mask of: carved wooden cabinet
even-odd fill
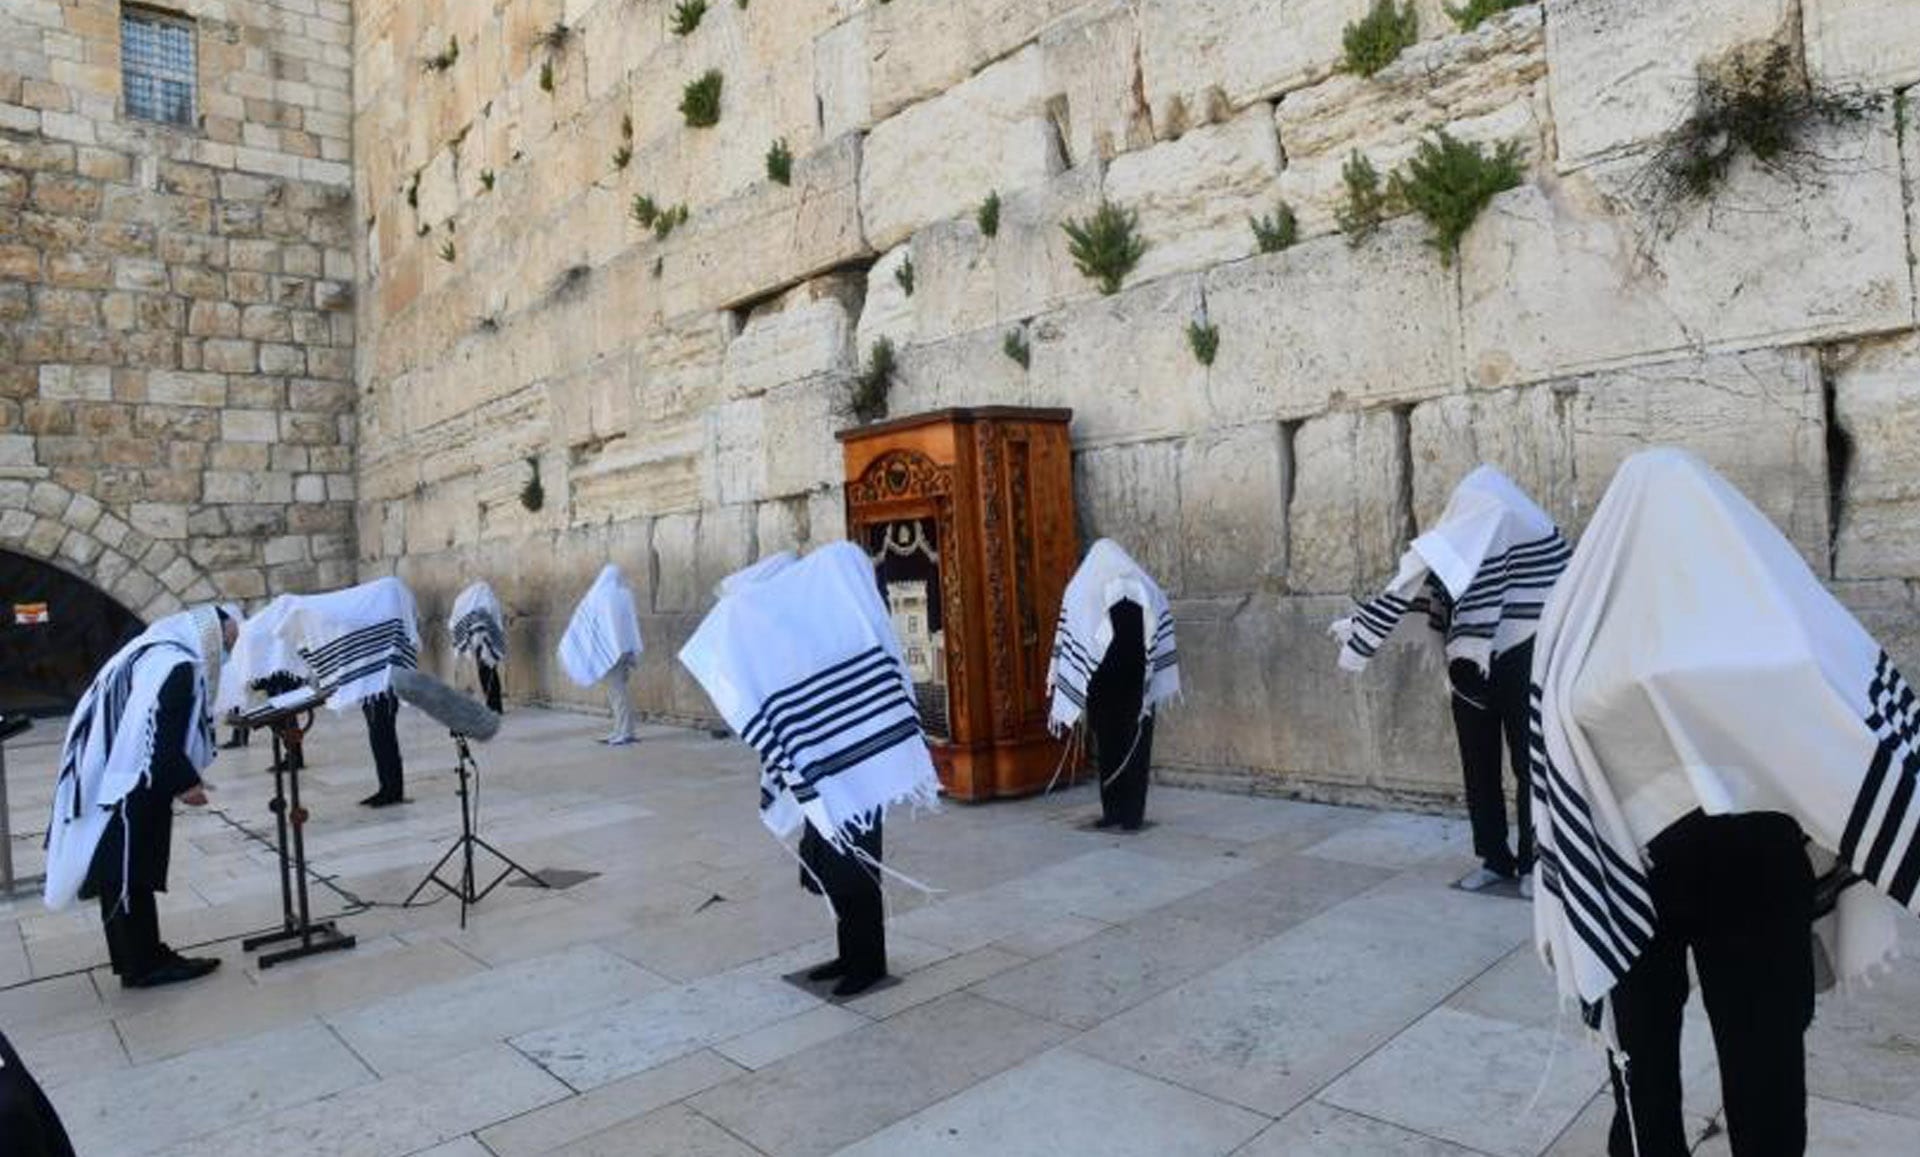
[[[1045,788],[1062,759],[1064,745],[1048,735],[1045,682],[1059,602],[1078,559],[1067,410],[994,407],[938,411],[843,431],[848,537],[868,551],[907,656],[943,785],[950,796],[969,801],[1033,793]]]

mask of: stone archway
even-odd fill
[[[0,483],[0,527],[0,546],[49,564],[101,590],[147,623],[194,603],[214,600],[219,592],[210,577],[177,545],[144,535],[91,498],[47,479],[29,483]]]

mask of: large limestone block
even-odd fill
[[[873,107],[870,77],[869,12],[863,12],[821,34],[814,42],[814,81],[823,137],[831,140],[844,133],[864,130],[873,123]]]
[[[1911,324],[1913,300],[1906,258],[1889,240],[1903,228],[1899,164],[1889,113],[1864,123],[1824,131],[1813,143],[1825,159],[1816,170],[1782,175],[1741,159],[1709,203],[1668,211],[1650,203],[1642,159],[1627,159],[1511,191],[1496,199],[1464,242],[1460,264],[1469,373],[1475,385],[1521,384],[1694,348],[1785,344],[1883,331]]]
[[[652,419],[702,413],[721,400],[727,342],[732,330],[722,315],[703,314],[642,334],[637,344],[640,377],[635,411]]]
[[[867,7],[871,112],[876,121],[885,119],[906,106],[952,89],[989,62],[1001,59],[1032,39],[1049,24],[1079,7],[1086,0],[970,0],[966,4],[947,0],[893,0],[888,5]]]
[[[1835,573],[1844,578],[1920,578],[1920,340],[1910,336],[1840,351],[1834,367],[1834,415],[1850,450],[1840,492]]]
[[[1920,23],[1909,0],[1802,0],[1807,61],[1810,73],[1819,84],[1858,84],[1873,87],[1905,86],[1920,80]]]
[[[1186,551],[1182,543],[1179,477],[1180,442],[1170,439],[1081,450],[1074,457],[1078,521],[1083,541],[1090,543],[1102,537],[1115,540],[1172,595],[1184,593]]]
[[[1245,257],[1256,249],[1248,218],[1271,210],[1282,165],[1279,142],[1268,107],[1262,103],[1223,124],[1197,129],[1176,140],[1118,157],[1108,166],[1105,190],[1109,199],[1136,214],[1148,247],[1132,277],[1141,280]]]
[[[1152,124],[1141,75],[1140,34],[1134,0],[1100,0],[1044,32],[1040,40],[1049,90],[1055,94],[1055,108],[1063,136],[1068,163],[1075,166],[1145,147],[1152,142]]]
[[[714,490],[708,503],[747,502],[766,495],[765,398],[756,396],[727,402],[715,408],[710,418]]]
[[[946,91],[878,123],[868,135],[859,183],[860,204],[868,239],[878,247],[893,247],[923,225],[971,210],[992,190],[1018,188],[1042,182],[1065,167],[1059,137],[1046,109],[1047,94],[1043,59],[1037,46],[1030,46]]]
[[[847,278],[830,278],[811,281],[752,311],[736,337],[728,345],[723,369],[724,387],[729,398],[758,395],[787,383],[822,374],[844,372],[852,369],[854,321],[849,305],[857,305],[861,296],[858,284]]]
[[[1578,380],[1569,407],[1576,514],[1568,531],[1582,531],[1620,462],[1637,451],[1656,445],[1675,445],[1697,453],[1745,493],[1793,541],[1821,574],[1827,573],[1829,498],[1823,392],[1818,356],[1809,349],[1791,349],[1715,355],[1610,372]]]
[[[1288,469],[1286,444],[1278,423],[1260,423],[1197,436],[1182,443],[1179,453],[1180,539],[1185,556],[1183,589],[1189,594],[1229,594],[1267,588],[1278,582],[1285,568],[1287,542],[1285,492]]]
[[[754,507],[742,504],[707,508],[697,513],[668,515],[654,521],[652,537],[653,609],[657,612],[692,613],[709,604],[717,582],[752,561],[755,518]]]
[[[662,291],[667,317],[678,318],[694,312],[738,305],[857,259],[870,252],[862,233],[860,215],[860,137],[850,134],[795,162],[791,187],[764,182],[700,212],[665,245],[662,257]]]
[[[1548,22],[1549,81],[1562,169],[1571,169],[1652,140],[1682,121],[1692,109],[1700,64],[1718,59],[1735,47],[1785,32],[1798,0],[1695,0],[1686,4],[1663,0],[1568,0],[1551,6]]]
[[[839,482],[843,474],[842,452],[834,432],[850,424],[848,409],[851,382],[844,374],[820,377],[784,386],[766,394],[763,435],[766,458],[766,488],[763,497],[790,497]]]
[[[1208,374],[1189,350],[1185,326],[1203,312],[1199,278],[1186,277],[1157,282],[1110,297],[1103,297],[1038,318],[1029,330],[1032,404],[1073,408],[1075,444],[1086,445],[1190,432],[1204,425]],[[1223,353],[1230,338],[1222,338]]]
[[[1390,576],[1408,537],[1411,515],[1407,502],[1410,485],[1406,417],[1392,411],[1336,412],[1301,424],[1292,438],[1292,487],[1287,509],[1287,586],[1291,592],[1367,594]]]
[[[1342,74],[1285,98],[1274,112],[1287,165],[1279,180],[1280,194],[1297,213],[1303,237],[1335,230],[1336,211],[1346,198],[1342,170],[1353,152],[1363,152],[1382,174],[1390,173],[1412,156],[1421,136],[1441,127],[1460,140],[1492,148],[1517,140],[1535,160],[1549,155],[1541,81],[1546,65],[1541,9],[1529,6],[1490,20],[1470,33],[1421,42],[1372,79]]]
[[[914,259],[919,244],[901,245],[882,255],[867,272],[864,297],[858,320],[854,351],[856,361],[864,363],[875,344],[883,338],[892,341],[897,348],[915,339],[915,310],[921,300],[920,263]],[[902,282],[902,270],[910,264],[913,268],[914,293],[910,296]]]
[[[1414,525],[1421,530],[1434,525],[1459,481],[1481,464],[1492,465],[1504,473],[1566,528],[1576,512],[1569,413],[1576,387],[1568,382],[1503,390],[1451,395],[1416,405],[1410,413],[1410,452]]]
[[[589,452],[576,451],[567,478],[571,496],[571,521],[574,526],[627,520],[639,515],[653,515],[698,508],[704,492],[706,438],[705,425],[697,417],[648,422],[630,434],[596,446]]]
[[[1192,126],[1216,121],[1252,102],[1309,85],[1330,75],[1342,54],[1342,32],[1346,24],[1365,14],[1371,0],[1140,0],[1140,19],[1143,80],[1156,135],[1163,139],[1179,136]]]
[[[1319,238],[1284,251],[1215,269],[1206,278],[1206,310],[1222,336],[1211,376],[1209,403],[1215,422],[1311,417],[1337,402],[1377,403],[1418,400],[1450,391],[1460,379],[1458,364],[1460,321],[1453,276],[1423,243],[1424,228],[1408,219],[1389,223],[1358,249],[1341,237]]]
[[[902,348],[889,403],[893,414],[909,414],[949,407],[996,405],[1024,406],[1030,403],[1031,392],[1027,371],[1004,351],[1004,344],[1007,331],[994,329]]]

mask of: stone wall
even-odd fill
[[[120,5],[109,0],[8,0],[0,27],[0,545],[55,564],[95,584],[146,619],[212,596],[241,600],[350,582],[354,575],[353,264],[350,190],[352,30],[346,0],[200,0],[152,5],[196,21],[199,126],[188,130],[132,119],[122,107]]]
[[[1439,661],[1430,646],[1397,645],[1362,679],[1338,675],[1325,624],[1386,578],[1411,529],[1434,516],[1457,478],[1481,459],[1505,467],[1577,534],[1621,457],[1649,443],[1687,444],[1727,470],[1913,665],[1920,645],[1920,338],[1915,332],[1913,192],[1920,132],[1892,99],[1865,120],[1820,128],[1811,172],[1737,164],[1708,203],[1675,214],[1648,195],[1648,158],[1694,100],[1697,68],[1763,37],[1785,43],[1818,83],[1894,91],[1920,80],[1920,26],[1890,0],[1569,0],[1519,7],[1462,33],[1433,0],[1417,0],[1423,39],[1371,79],[1338,71],[1343,29],[1369,0],[716,0],[689,35],[673,32],[669,0],[365,0],[355,6],[356,193],[360,220],[361,570],[402,572],[436,620],[471,577],[489,577],[513,610],[510,694],[588,704],[550,657],[572,603],[606,559],[623,564],[639,592],[649,645],[638,694],[660,716],[697,719],[711,710],[671,659],[721,576],[765,551],[834,538],[842,527],[837,444],[854,375],[881,337],[899,349],[892,412],[995,402],[1073,407],[1081,535],[1111,534],[1143,558],[1176,597],[1188,694],[1162,730],[1158,761],[1197,776],[1326,795],[1443,799],[1458,782]],[[1386,173],[1440,126],[1467,142],[1520,142],[1529,176],[1484,213],[1446,264],[1416,217],[1397,217],[1357,247],[1335,231],[1343,163],[1358,150]],[[1060,224],[1109,199],[1136,213],[1151,246],[1118,295],[1105,297],[1074,268]],[[689,128],[676,110],[685,83],[711,68],[725,76],[719,127]],[[1262,256],[1247,222],[1284,199],[1299,213],[1299,243]],[[628,214],[640,194],[687,217],[664,238]],[[1219,328],[1218,358],[1203,366],[1188,349],[1190,320]],[[763,157],[777,138],[794,154],[790,184],[769,180]],[[998,230],[984,233],[976,209],[997,193]],[[1024,366],[1002,350],[1012,332],[1031,350]]]

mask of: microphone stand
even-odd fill
[[[283,909],[281,928],[242,940],[242,950],[250,952],[273,943],[291,940],[299,942],[286,949],[260,954],[257,964],[264,970],[280,963],[325,952],[352,949],[357,938],[341,931],[334,921],[314,922],[311,913],[307,884],[308,872],[304,844],[304,829],[309,816],[301,802],[299,771],[291,767],[282,743],[279,724],[290,722],[324,701],[327,693],[314,691],[283,705],[270,704],[239,716],[237,721],[251,730],[268,729],[272,739],[274,797],[268,807],[276,819],[276,843]]]
[[[462,821],[462,832],[402,903],[409,906],[431,883],[460,899],[460,929],[466,929],[468,907],[477,904],[503,882],[516,873],[542,889],[552,887],[539,876],[525,868],[476,833],[468,778],[477,778],[477,763],[471,755],[467,736],[458,732],[450,732],[458,753],[456,769]],[[505,864],[499,875],[483,888],[477,888],[474,860],[476,846]],[[458,882],[447,881],[439,873],[457,853],[463,858]]]

